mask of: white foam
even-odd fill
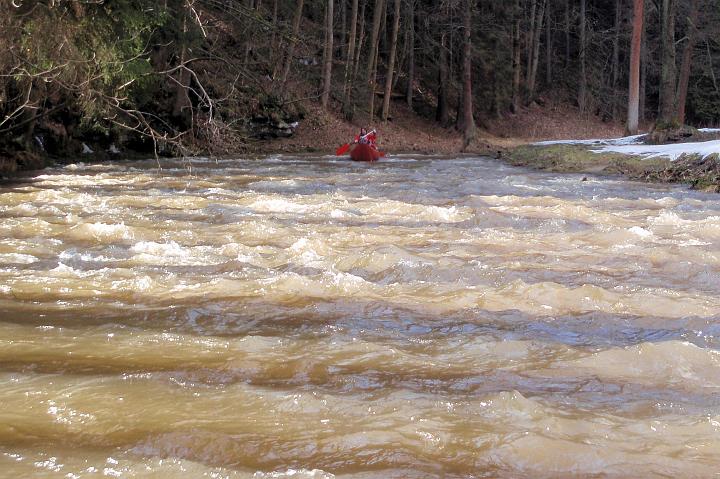
[[[160,243],[148,241],[141,241],[131,247],[131,251],[135,253],[142,253],[157,256],[182,257],[188,256],[189,252],[173,240],[168,243]]]
[[[273,213],[301,213],[306,212],[309,208],[309,206],[299,204],[283,199],[261,199],[263,200],[258,200],[249,205],[249,207],[257,211]]]
[[[653,233],[643,228],[638,226],[630,227],[628,231],[639,236],[644,239],[649,238],[653,236]]]
[[[253,479],[283,479],[287,478],[306,479],[332,479],[336,476],[319,469],[314,469],[310,470],[306,469],[301,469],[297,470],[292,468],[285,471],[265,472],[258,471],[253,475]]]
[[[0,264],[29,264],[39,261],[36,257],[31,255],[16,253],[8,253],[4,254],[0,254]]]
[[[123,239],[132,239],[134,236],[131,229],[123,223],[117,224],[93,223],[87,225],[88,230],[97,238],[110,238],[119,236]]]

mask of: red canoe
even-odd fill
[[[384,152],[379,151],[366,144],[357,144],[353,149],[350,154],[351,159],[354,161],[363,161],[370,162],[377,161],[380,157],[384,156]]]

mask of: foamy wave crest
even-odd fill
[[[4,253],[0,255],[0,264],[30,264],[38,261],[38,259],[34,256],[26,254],[14,253]]]
[[[336,476],[319,469],[307,470],[309,469],[287,469],[286,471],[264,472],[257,471],[253,476],[253,479],[284,479],[288,478],[299,479],[332,479]]]
[[[165,243],[160,243],[149,241],[145,241],[134,244],[129,250],[135,254],[133,261],[146,264],[181,265],[216,265],[225,263],[232,259],[223,254],[223,248],[218,248],[211,246],[204,246],[184,247],[173,241]]]
[[[616,348],[595,353],[590,356],[560,364],[562,368],[572,370],[574,374],[581,373],[619,382],[630,381],[642,384],[652,384],[668,382],[681,386],[692,385],[708,388],[720,388],[720,352],[699,347],[691,343],[679,341],[669,341],[660,343],[645,343],[620,349]]]
[[[269,213],[303,213],[309,210],[313,206],[309,205],[306,205],[287,200],[283,198],[274,198],[270,199],[259,199],[247,206],[255,210],[255,211]]]
[[[123,223],[117,224],[99,223],[84,223],[72,228],[72,236],[81,239],[93,238],[100,241],[107,240],[129,240],[134,239],[134,232],[132,228]]]

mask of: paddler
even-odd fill
[[[372,130],[368,133],[367,128],[361,128],[360,133],[355,138],[354,143],[361,144],[366,144],[370,146],[374,149],[377,149],[376,142],[377,138],[377,134],[376,130]]]

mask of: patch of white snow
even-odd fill
[[[701,142],[681,143],[662,145],[607,145],[602,148],[591,150],[596,153],[612,152],[630,155],[640,156],[646,159],[663,157],[668,158],[672,161],[677,160],[681,155],[686,154],[698,155],[704,158],[712,154],[720,154],[720,140],[713,140],[711,141]]]
[[[609,139],[599,139],[577,140],[572,139],[566,140],[559,140],[545,141],[534,143],[534,145],[556,145],[560,144],[581,145],[595,145],[599,146],[606,145],[634,145],[641,144],[645,134],[639,134],[625,137]]]

